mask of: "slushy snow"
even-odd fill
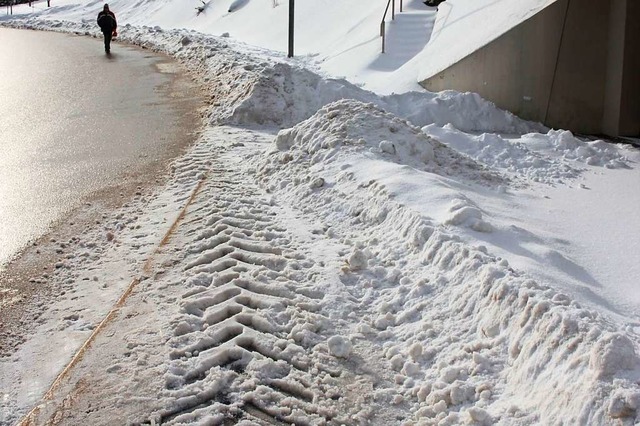
[[[638,251],[638,149],[601,140],[584,140],[568,132],[525,121],[468,92],[372,91],[387,72],[397,77],[395,89],[416,81],[416,66],[408,57],[391,72],[367,69],[374,42],[364,44],[352,59],[332,54],[339,40],[352,47],[368,23],[377,26],[379,7],[367,6],[352,18],[321,2],[302,2],[302,19],[311,29],[335,16],[335,28],[326,25],[327,45],[306,34],[300,38],[308,56],[291,60],[273,49],[281,36],[271,29],[258,44],[252,26],[266,14],[273,18],[286,12],[280,1],[212,2],[198,22],[195,10],[173,1],[128,3],[116,0],[110,5],[121,17],[119,40],[171,55],[187,68],[210,95],[202,136],[186,155],[175,160],[166,189],[107,218],[104,225],[74,242],[71,255],[51,275],[65,293],[52,301],[34,335],[0,363],[0,424],[14,424],[36,405],[35,424],[55,419],[63,424],[376,424],[427,425],[636,424],[640,419],[640,324],[639,267],[631,254]],[[57,6],[3,21],[5,25],[99,36],[93,17],[95,6],[68,1]],[[127,301],[48,401],[40,400],[50,384],[130,282],[137,283]],[[406,11],[444,26],[442,15],[413,6]],[[341,63],[368,83],[328,75]],[[481,3],[449,0],[448,4],[477,9]],[[212,23],[226,37],[205,34]],[[169,238],[162,238],[176,219],[179,225]],[[443,48],[433,36],[429,49]],[[347,10],[363,2],[345,1]]]

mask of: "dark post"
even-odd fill
[[[47,7],[50,7],[50,0],[47,0]]]
[[[289,0],[289,26],[288,49],[288,57],[290,58],[294,56],[294,6],[295,0]]]

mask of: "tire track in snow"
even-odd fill
[[[166,192],[149,204],[153,213],[136,235],[157,239],[158,214],[173,219],[172,207],[185,203],[190,195],[184,191],[210,173],[172,237],[165,242],[142,273],[139,285],[96,341],[61,384],[53,399],[43,407],[35,423],[42,424],[239,424],[353,424],[364,403],[363,378],[357,377],[356,368],[329,354],[326,341],[336,330],[326,314],[327,302],[325,259],[310,248],[310,244],[323,244],[313,234],[300,231],[299,226],[254,183],[252,176],[243,173],[228,139],[241,139],[250,143],[266,136],[252,137],[251,131],[223,128],[214,130],[186,157],[173,165],[173,179]]]
[[[195,240],[187,247],[185,272],[191,275],[189,289],[181,295],[182,316],[174,322],[174,335],[169,343],[171,347],[169,371],[166,380],[167,394],[174,402],[160,413],[159,420],[163,425],[197,421],[210,416],[222,416],[225,423],[246,420],[263,424],[314,424],[331,422],[339,412],[331,409],[333,397],[312,384],[326,377],[340,378],[340,369],[315,360],[309,355],[313,346],[303,331],[315,328],[313,324],[323,320],[317,313],[322,303],[322,296],[303,289],[300,281],[315,263],[290,248],[291,236],[278,222],[275,210],[241,174],[223,168],[212,171],[217,182],[204,189],[193,209],[207,220],[193,220],[185,232]],[[319,409],[318,401],[323,401],[324,409]],[[297,332],[300,337],[291,339]]]

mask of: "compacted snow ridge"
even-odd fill
[[[571,134],[521,120],[473,94],[413,92],[382,97],[343,80],[323,77],[281,54],[193,31],[122,25],[120,40],[169,54],[184,64],[211,94],[205,130],[189,152],[174,162],[166,189],[104,219],[107,224],[76,245],[55,276],[66,291],[40,319],[38,331],[11,356],[0,360],[0,404],[0,424],[12,425],[36,405],[35,424],[268,425],[479,425],[588,424],[633,425],[640,421],[640,319],[635,298],[627,305],[600,287],[570,280],[605,272],[572,263],[569,238],[536,228],[536,217],[548,215],[546,201],[588,192],[587,180],[604,173],[632,173],[637,152],[601,141],[585,142]],[[133,279],[141,281],[113,321],[108,324],[49,401],[40,401],[47,387]],[[27,19],[5,22],[11,26],[98,35],[94,22]],[[516,218],[529,207],[531,231]],[[531,271],[548,270],[551,279],[539,280]],[[536,201],[519,207],[516,195]],[[163,237],[177,220],[176,231]]]

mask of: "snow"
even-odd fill
[[[550,2],[478,2],[447,0],[436,14],[415,2],[406,2],[407,19],[390,22],[390,49],[406,39],[408,48],[382,58],[376,32],[381,10],[379,3],[315,1],[297,2],[300,58],[285,59],[286,32],[271,24],[288,13],[282,1],[211,2],[200,16],[181,1],[140,1],[136,5],[118,0],[109,3],[120,19],[119,39],[173,56],[191,71],[211,99],[202,135],[189,152],[174,162],[167,188],[107,215],[104,224],[77,238],[51,276],[61,291],[41,316],[35,333],[10,356],[0,359],[0,423],[13,424],[36,405],[35,419],[43,423],[63,412],[66,424],[218,424],[233,419],[241,424],[277,422],[315,424],[634,424],[640,420],[640,268],[633,254],[640,249],[638,149],[599,140],[592,141],[522,120],[471,93],[419,91],[415,83],[424,56],[443,55],[429,67],[441,66],[507,30]],[[4,24],[98,36],[93,16],[98,3],[80,4],[67,0]],[[49,385],[130,284],[135,288],[48,401],[41,400]],[[431,21],[435,34],[409,43]],[[469,30],[466,43],[451,42],[461,27]],[[417,27],[405,34],[399,25],[409,26],[413,18]],[[479,25],[491,16],[496,25]]]

